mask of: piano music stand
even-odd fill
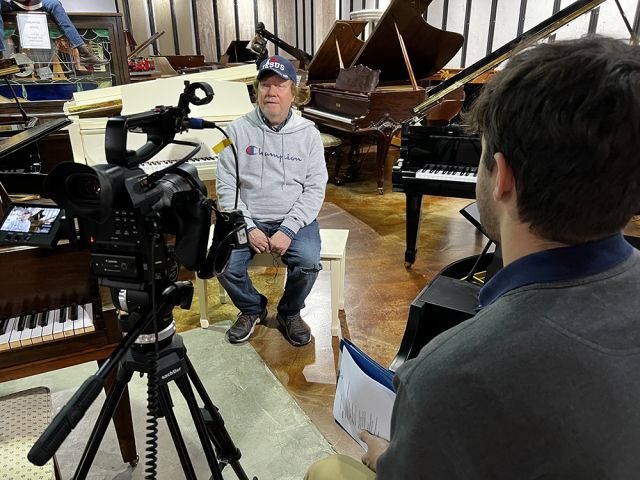
[[[46,175],[39,173],[39,154],[36,142],[52,133],[57,131],[72,123],[66,117],[48,122],[42,123],[0,140],[0,182],[5,185],[9,193],[14,194],[22,193],[41,194],[43,182]],[[25,173],[1,172],[3,166],[13,169],[25,169]],[[31,166],[26,164],[30,162],[37,167],[36,171],[30,172]]]
[[[5,213],[5,209],[9,207],[12,203],[10,198],[2,183],[0,181],[0,217],[3,217]]]

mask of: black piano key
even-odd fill
[[[54,316],[54,312],[53,311],[45,310],[47,311],[43,311],[43,316],[42,325],[43,327],[49,324],[52,320]]]
[[[36,326],[36,319],[37,313],[36,311],[32,311],[28,318],[28,328],[31,329],[35,328]]]
[[[38,312],[36,316],[36,321],[37,325],[42,327],[42,326],[46,325],[45,317],[46,315],[46,311],[40,311],[42,312]]]
[[[75,303],[73,303],[69,309],[69,315],[68,315],[70,320],[77,320],[78,318],[78,305]]]
[[[3,316],[4,317],[0,317],[0,335],[2,335],[6,333],[8,322],[9,324],[9,317]]]
[[[19,331],[23,331],[25,327],[27,319],[27,315],[20,315],[18,323],[18,327],[17,330]]]
[[[59,323],[63,323],[65,322],[67,317],[66,314],[67,308],[65,307],[60,307],[59,312]]]

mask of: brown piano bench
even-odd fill
[[[37,387],[0,397],[0,423],[2,427],[0,431],[0,471],[3,479],[28,479],[33,480],[61,478],[54,458],[42,467],[38,467],[30,463],[27,458],[28,452],[50,422],[52,417],[52,406],[49,388],[44,387]]]

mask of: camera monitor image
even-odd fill
[[[59,207],[45,204],[41,204],[26,203],[24,204],[13,204],[0,224],[0,242],[21,245],[46,246],[52,246],[56,239],[61,211]]]

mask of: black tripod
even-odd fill
[[[231,466],[240,480],[249,480],[239,462],[241,454],[232,441],[217,408],[212,402],[186,354],[186,349],[180,336],[174,334],[173,321],[170,328],[164,330],[167,338],[161,339],[162,331],[158,335],[160,341],[156,360],[154,345],[134,343],[151,321],[154,311],[137,320],[110,358],[95,374],[87,379],[56,417],[34,445],[28,455],[29,460],[36,465],[45,465],[78,422],[103,388],[104,381],[114,367],[118,366],[116,380],[108,394],[91,434],[73,478],[84,479],[87,475],[109,423],[124,391],[134,372],[144,373],[151,377],[150,382],[150,414],[156,417],[165,417],[185,475],[188,480],[197,478],[173,410],[173,405],[168,386],[169,382],[175,382],[187,404],[211,472],[211,479],[223,480],[222,470],[227,464]],[[167,299],[174,296],[181,285],[173,284],[162,293],[162,300],[155,309],[156,313],[164,311],[169,304]],[[155,477],[155,458],[151,458],[152,465],[147,469],[150,479]],[[200,407],[192,389],[192,383],[205,407]],[[150,456],[155,457],[155,443]]]

